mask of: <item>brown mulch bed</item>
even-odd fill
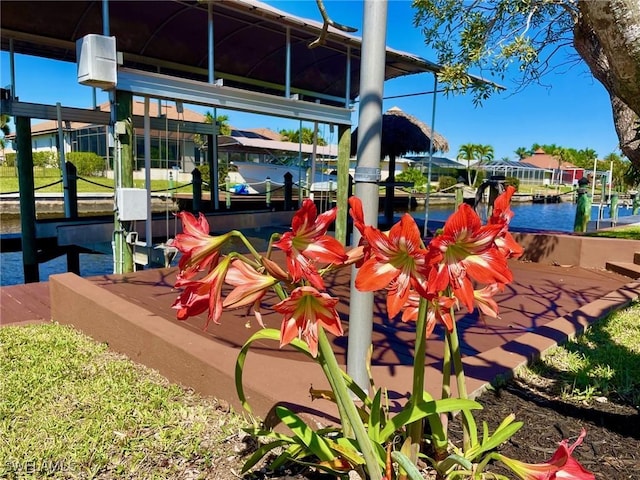
[[[532,463],[544,462],[550,459],[559,442],[567,437],[572,443],[580,433],[582,426],[588,431],[583,443],[574,451],[574,455],[583,466],[594,473],[599,480],[619,480],[640,479],[640,414],[636,408],[608,401],[593,401],[589,403],[569,402],[516,381],[512,381],[498,390],[485,392],[479,399],[484,408],[475,415],[480,429],[481,421],[487,421],[492,431],[508,414],[515,413],[516,419],[524,422],[522,429],[508,442],[501,447],[500,451],[507,456]],[[303,467],[293,467],[285,471],[270,473],[264,470],[243,477],[252,480],[328,480],[332,477],[311,472]],[[508,471],[496,466],[491,469],[512,478],[517,478]],[[234,464],[233,468],[238,469],[242,462],[239,456],[227,459]],[[214,478],[226,480],[227,476],[218,476]],[[452,437],[457,435],[452,424]],[[229,478],[242,478],[235,475]]]

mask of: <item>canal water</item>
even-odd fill
[[[515,215],[511,222],[512,229],[541,230],[563,232],[572,232],[575,215],[575,205],[571,203],[545,204],[511,204]],[[12,285],[24,283],[21,252],[0,253],[0,286]],[[85,277],[109,274],[113,271],[112,255],[92,254],[80,254],[80,261],[81,275]],[[51,274],[62,273],[66,272],[66,257],[63,256],[39,265],[40,281],[46,281]],[[445,221],[453,211],[453,206],[432,205],[429,210],[429,220]],[[3,221],[1,227],[3,233],[19,231],[19,221]],[[424,207],[411,212],[416,219],[424,220],[425,214]],[[619,216],[631,215],[631,208],[622,206],[619,210]],[[592,213],[592,219],[597,218],[598,207],[594,205]],[[602,214],[602,218],[609,218],[609,210],[605,207]],[[265,244],[264,239],[251,239]],[[255,246],[260,249],[260,245]]]

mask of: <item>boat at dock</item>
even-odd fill
[[[271,191],[283,187],[285,174],[291,174],[295,188],[309,189],[313,191],[335,191],[337,187],[337,176],[326,172],[321,164],[316,165],[312,180],[309,162],[305,161],[300,161],[296,158],[275,158],[268,162],[232,162],[232,170],[228,173],[232,183],[236,184],[234,188],[236,193],[263,194],[267,191],[267,178],[271,186]]]

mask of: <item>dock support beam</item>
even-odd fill
[[[67,161],[65,164],[67,182],[65,194],[65,211],[68,207],[68,218],[78,218],[77,172],[77,169],[73,163]],[[80,275],[80,262],[79,251],[76,246],[71,246],[67,251],[67,271]]]
[[[37,255],[36,234],[36,216],[32,152],[30,119],[25,117],[15,117],[17,155],[18,177],[20,196],[21,235],[22,245],[24,279],[25,283],[39,282],[39,268]]]
[[[129,92],[117,90],[115,95],[116,105],[111,107],[116,109],[117,139],[116,146],[117,150],[116,155],[116,188],[133,188],[133,180],[132,111],[133,95]],[[114,217],[114,241],[115,245],[114,256],[115,273],[124,273],[133,272],[133,254],[132,247],[126,241],[127,234],[131,229],[131,222],[124,222],[120,220],[121,213],[117,208]]]
[[[335,233],[335,238],[342,244],[346,246],[347,234],[348,210],[348,198],[350,194],[349,166],[351,143],[351,130],[350,126],[342,125],[338,125],[338,148],[337,171],[337,184],[336,203],[338,207],[336,220]]]

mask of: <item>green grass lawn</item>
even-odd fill
[[[628,308],[610,315],[591,327],[582,335],[561,346],[551,349],[544,358],[519,372],[519,376],[529,383],[548,385],[548,389],[564,398],[589,402],[601,397],[638,408],[640,408],[640,301],[636,301]]]
[[[0,478],[111,478],[147,479],[154,478],[180,478],[188,472],[191,478],[216,473],[215,461],[236,454],[225,440],[248,424],[241,416],[220,409],[216,400],[205,399],[169,382],[155,372],[109,351],[107,347],[65,326],[47,324],[0,328],[0,459]],[[601,397],[637,406],[640,402],[640,303],[637,301],[625,310],[614,313],[592,327],[582,336],[548,353],[544,359],[519,372],[519,377],[531,382],[552,384],[562,398],[590,402]]]
[[[99,473],[106,478],[176,478],[188,471],[194,474],[188,478],[197,478],[197,472],[207,472],[223,453],[224,439],[245,424],[242,417],[219,411],[216,401],[201,398],[178,386],[171,384],[157,373],[109,351],[106,345],[98,343],[70,328],[54,324],[0,328],[0,464],[0,478],[92,478]]]
[[[588,233],[585,235],[591,236],[611,238],[616,238],[634,240],[640,240],[640,225],[629,225],[627,226],[623,226],[612,229],[604,230],[596,232]]]
[[[79,193],[89,193],[112,192],[114,188],[114,180],[103,177],[82,177],[86,180],[78,180],[77,185],[77,189]],[[38,193],[63,193],[63,187],[61,182],[57,183],[61,179],[54,177],[36,177],[34,180],[34,185]],[[18,179],[13,177],[0,177],[0,194],[19,191]],[[151,191],[166,191],[170,186],[168,180],[151,180]],[[144,180],[134,180],[134,187],[139,188],[144,188],[145,184]],[[173,181],[173,187],[175,188],[189,184]],[[190,191],[190,187],[185,187],[181,190]],[[54,185],[46,186],[54,183]]]

